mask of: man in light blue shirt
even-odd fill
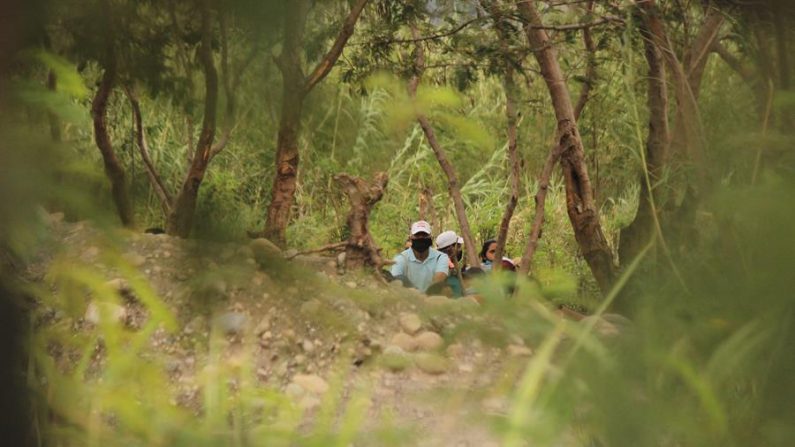
[[[445,281],[449,270],[449,257],[445,254],[432,248],[431,227],[426,221],[417,221],[411,225],[411,247],[397,255],[394,259],[395,263],[391,268],[391,273],[394,278],[402,280],[407,286],[415,288],[425,293],[432,284]]]

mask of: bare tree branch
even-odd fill
[[[316,84],[326,77],[333,67],[341,54],[348,40],[353,34],[355,25],[363,9],[369,0],[357,0],[345,20],[338,36],[330,49],[307,78],[305,84],[304,91],[308,92],[312,90]]]
[[[590,28],[582,28],[583,40],[587,53],[587,63],[585,75],[585,80],[577,102],[574,108],[574,113],[575,119],[579,120],[581,114],[590,97],[590,92],[597,76],[596,69],[596,47],[592,37]],[[594,2],[590,0],[587,7],[590,14],[593,10]]]
[[[172,198],[157,172],[152,161],[151,161],[149,148],[146,139],[142,121],[142,115],[139,102],[130,86],[124,86],[124,90],[130,102],[133,112],[136,141],[140,153],[151,185],[159,199],[162,208],[165,214],[169,213],[172,202]]]

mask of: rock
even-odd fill
[[[268,258],[272,258],[281,254],[281,249],[269,240],[264,238],[258,238],[251,241],[249,245],[256,260],[261,263],[266,262]]]
[[[271,325],[270,319],[268,317],[264,317],[257,325],[254,330],[254,334],[258,336],[262,335],[263,334],[270,329]]]
[[[593,323],[594,324],[593,328],[596,334],[603,337],[614,337],[620,335],[621,331],[617,326],[606,320],[602,318],[595,316],[589,316],[580,320],[579,324],[585,325]]]
[[[464,349],[462,345],[458,343],[453,343],[448,346],[446,350],[447,355],[451,357],[459,357],[463,355],[464,351]]]
[[[83,252],[81,257],[84,259],[89,259],[89,260],[94,258],[98,255],[100,251],[98,247],[94,246],[88,246]]]
[[[386,368],[392,371],[401,371],[409,367],[412,362],[410,357],[404,350],[397,346],[388,346],[384,351],[380,358],[381,364]]]
[[[317,313],[321,309],[321,305],[320,301],[316,299],[312,299],[302,304],[300,309],[301,313],[311,315]]]
[[[419,369],[426,373],[436,375],[445,373],[449,366],[449,362],[443,357],[436,354],[426,353],[419,353],[414,356],[415,363]]]
[[[247,322],[247,317],[245,314],[238,312],[227,312],[220,315],[215,319],[215,323],[218,328],[219,329],[226,334],[239,334],[244,330]]]
[[[418,315],[413,313],[401,313],[399,317],[399,323],[402,329],[408,334],[415,334],[421,328],[422,324],[420,319]]]
[[[144,264],[146,263],[146,257],[136,253],[131,253],[127,255],[126,254],[125,258],[129,264],[136,268],[140,267]]]
[[[304,352],[309,353],[310,353],[314,352],[315,348],[314,343],[310,340],[306,339],[302,341],[301,346]]]
[[[448,304],[453,301],[449,298],[445,296],[441,295],[434,295],[432,296],[428,296],[425,300],[426,304],[433,306],[439,306]]]
[[[285,389],[285,394],[289,397],[297,400],[299,398],[303,396],[306,392],[303,387],[296,383],[292,382],[287,385]]]
[[[444,341],[440,335],[434,332],[430,331],[425,331],[421,333],[414,337],[414,344],[417,349],[425,351],[431,351],[440,349],[443,345]]]
[[[84,320],[94,325],[99,324],[103,317],[110,317],[114,321],[118,322],[124,320],[127,313],[125,308],[114,303],[108,303],[106,302],[96,303],[92,300],[88,305],[84,316]]]
[[[525,346],[511,344],[505,349],[510,356],[519,357],[531,356],[533,353],[532,349]]]
[[[348,288],[355,289],[357,288],[357,283],[353,281],[347,281],[349,282],[345,282],[345,284]]]
[[[58,224],[62,222],[65,216],[63,212],[56,212],[49,214],[49,216],[48,216],[50,224]]]
[[[191,334],[196,333],[201,331],[203,327],[205,322],[203,317],[197,316],[192,319],[185,327],[182,331],[186,334]]]
[[[121,278],[115,278],[104,283],[104,285],[112,290],[117,293],[122,293],[130,291],[129,285],[125,279]]]
[[[401,332],[394,335],[390,341],[390,345],[395,346],[405,351],[414,351],[416,348],[416,346],[414,338],[402,332]]]
[[[321,405],[321,401],[317,397],[311,396],[305,396],[300,400],[299,405],[303,410],[311,410]]]
[[[305,390],[312,393],[317,394],[323,394],[327,392],[329,388],[328,384],[325,380],[318,376],[313,374],[311,375],[298,374],[293,378],[293,382],[301,386]]]
[[[297,256],[299,252],[298,251],[297,249],[292,248],[287,250],[283,253],[283,255],[284,257],[290,259],[291,259]]]
[[[221,297],[225,296],[227,292],[228,287],[226,281],[220,278],[216,278],[207,283],[205,287],[205,291],[213,295]]]

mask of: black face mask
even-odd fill
[[[433,241],[429,238],[422,238],[420,239],[412,239],[412,249],[418,252],[422,253],[427,252],[430,247]]]

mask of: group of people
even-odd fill
[[[495,259],[497,241],[492,239],[485,241],[479,253],[481,267],[464,265],[464,240],[454,232],[449,230],[441,233],[435,239],[436,248],[433,248],[432,228],[428,222],[421,220],[411,225],[406,249],[397,255],[389,273],[393,279],[399,280],[407,287],[412,287],[430,295],[446,295],[456,298],[476,293],[471,287],[471,279],[493,270],[494,265],[499,262],[502,270],[515,272],[517,267],[511,259],[504,257],[499,261]]]

